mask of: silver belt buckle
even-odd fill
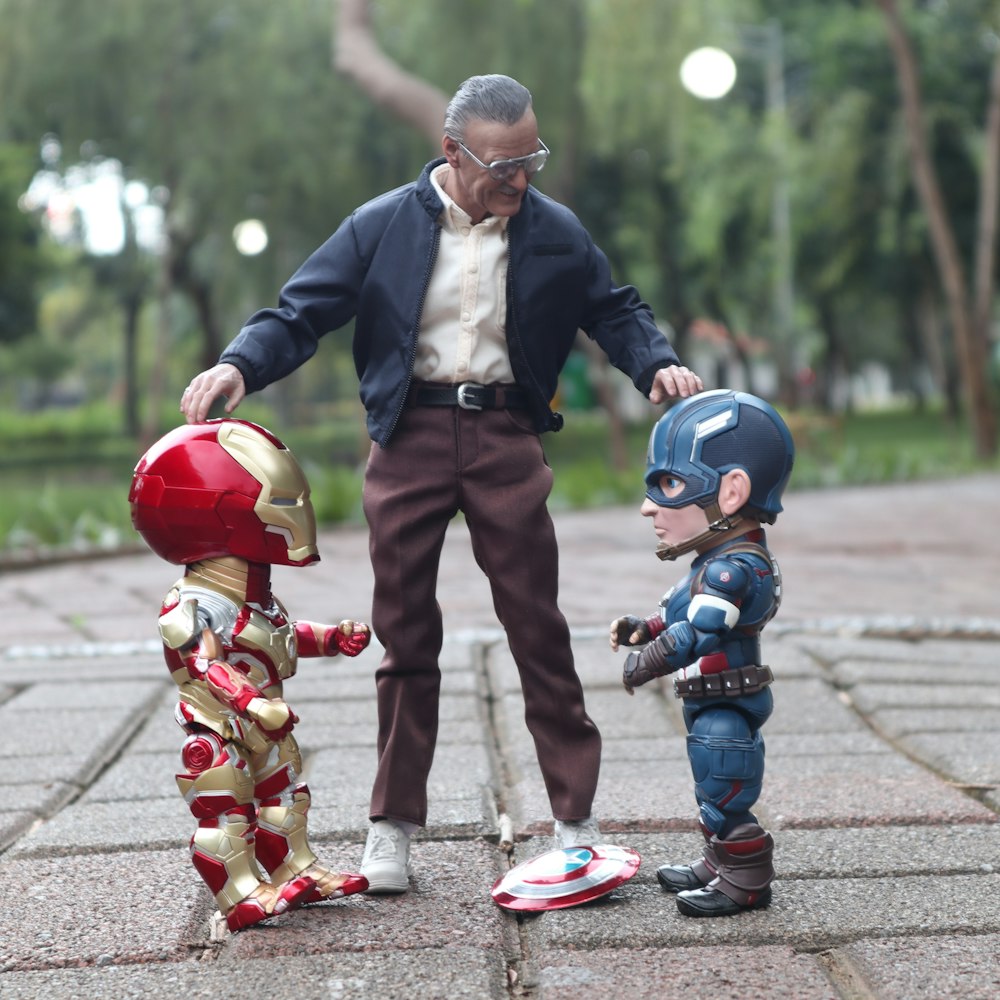
[[[457,403],[460,408],[475,411],[481,411],[484,407],[476,403],[467,398],[467,393],[476,390],[486,388],[480,384],[469,382],[458,385],[457,390]]]

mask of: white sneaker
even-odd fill
[[[409,860],[410,837],[394,823],[388,820],[381,820],[373,823],[369,831],[363,856],[360,872],[368,881],[369,886],[366,892],[373,894],[406,892],[410,886],[408,880],[412,871]]]
[[[568,821],[554,820],[554,838],[559,848],[563,849],[581,846],[595,846],[603,843],[602,835],[599,828],[597,820],[593,817],[579,821]]]

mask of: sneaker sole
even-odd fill
[[[365,876],[368,881],[368,887],[363,891],[367,894],[399,894],[407,892],[409,888],[409,879],[407,875],[400,878],[399,874],[380,873],[372,873]],[[363,868],[361,874],[365,874]]]
[[[409,883],[400,884],[398,881],[390,880],[381,881],[369,879],[369,884],[367,889],[362,891],[366,894],[401,894],[407,892],[409,888]]]

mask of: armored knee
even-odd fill
[[[199,820],[213,819],[233,810],[241,810],[252,802],[254,797],[254,784],[245,758],[235,745],[210,731],[203,731],[189,735],[182,748],[182,762],[188,771],[176,775],[176,782],[192,813]]]

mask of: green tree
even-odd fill
[[[39,234],[30,217],[19,209],[18,200],[27,188],[32,172],[32,156],[22,147],[0,143],[0,343],[12,343],[28,336],[34,331],[36,324],[40,281],[47,272],[47,262],[40,244]]]
[[[979,174],[979,194],[973,253],[963,255],[954,215],[947,204],[927,122],[927,114],[916,51],[895,0],[876,0],[884,15],[899,82],[906,133],[910,147],[914,183],[927,216],[930,240],[946,299],[976,453],[981,458],[993,457],[997,450],[997,426],[992,387],[989,378],[990,332],[996,276],[996,250],[1000,155],[1000,45],[995,44],[985,103],[985,124],[981,132],[983,151]],[[993,3],[979,5],[982,27],[992,26],[997,12]],[[967,259],[972,258],[973,281],[969,283]]]
[[[172,372],[178,338],[195,331],[201,343],[197,363],[211,363],[245,316],[248,301],[270,301],[282,279],[361,198],[399,181],[398,152],[370,111],[340,87],[329,72],[329,10],[307,0],[276,5],[266,0],[198,0],[167,6],[148,0],[107,0],[100,5],[58,0],[42,7],[24,0],[0,0],[0,12],[10,30],[0,40],[0,88],[9,97],[0,113],[0,134],[35,143],[44,131],[58,135],[65,150],[80,150],[80,159],[114,156],[123,163],[127,179],[140,179],[162,194],[167,241],[157,263],[157,294],[160,305],[159,334],[144,346],[148,418],[156,421],[160,399],[191,372]],[[230,236],[236,224],[249,216],[263,220],[271,237],[268,249],[254,262],[240,257]],[[131,280],[122,300],[125,330],[131,329],[140,284]]]

